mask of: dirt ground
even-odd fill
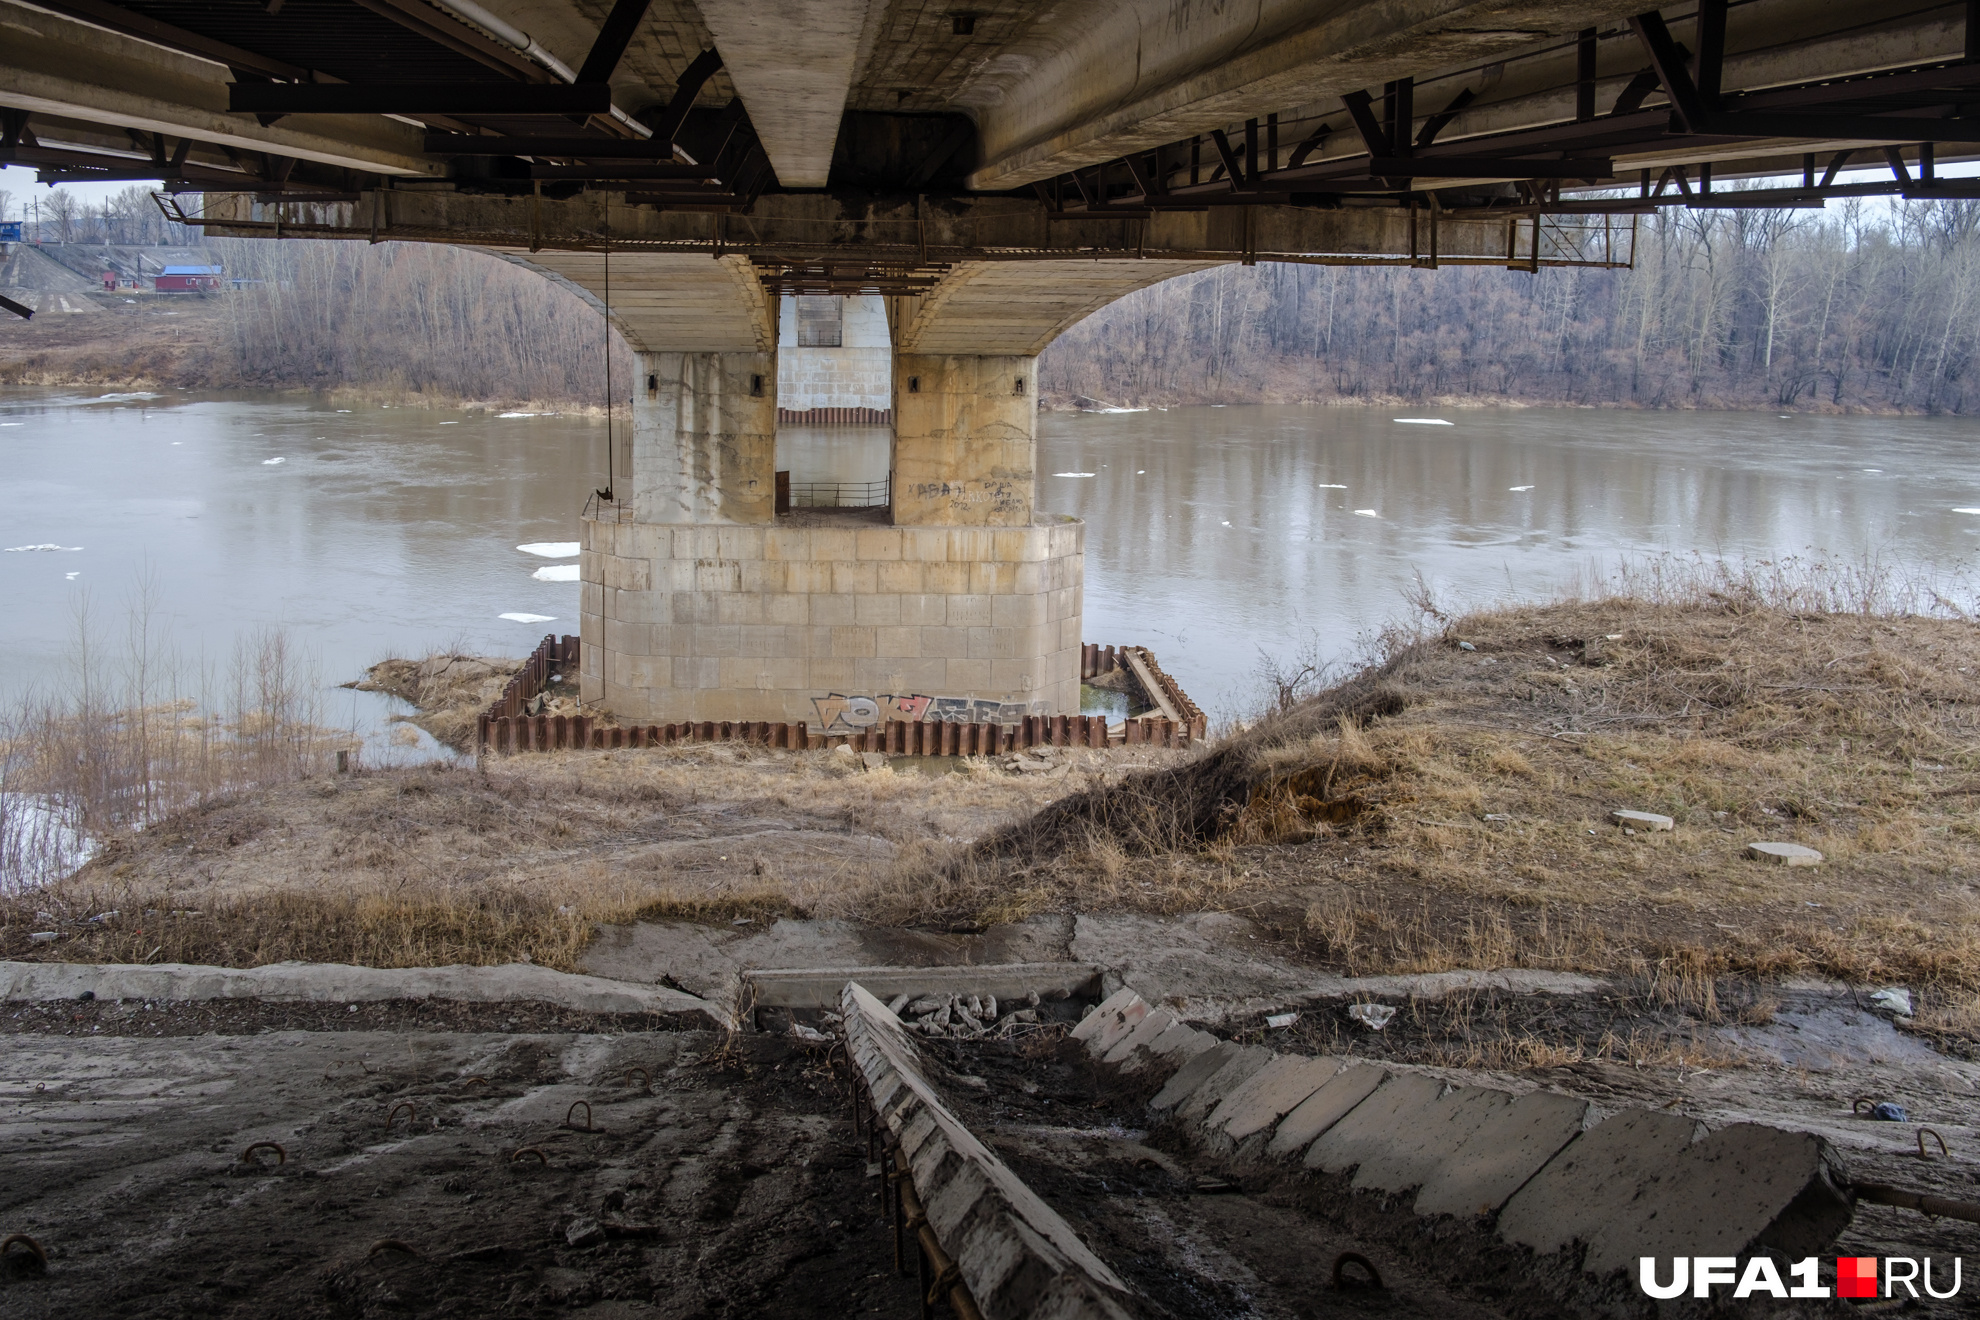
[[[0,896],[0,957],[78,961],[174,961],[247,966],[287,959],[409,966],[526,961],[573,970],[597,927],[665,916],[722,922],[784,914],[902,918],[916,909],[928,860],[1087,783],[1184,755],[1152,749],[1125,756],[1047,748],[1012,771],[1002,762],[901,758],[876,772],[848,753],[777,753],[739,745],[699,745],[632,752],[539,754],[307,780],[220,799],[138,834],[113,839],[70,881],[29,893]]]

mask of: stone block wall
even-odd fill
[[[582,525],[581,696],[626,719],[807,721],[820,733],[837,718],[865,718],[864,698],[880,719],[928,718],[960,699],[1052,714],[1078,712],[1083,581],[1083,523],[1049,514],[1025,527],[707,526],[585,520]]]

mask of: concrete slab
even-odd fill
[[[1336,1056],[1315,1057],[1287,1055],[1277,1057],[1223,1099],[1204,1122],[1206,1132],[1219,1133],[1233,1143],[1267,1129],[1339,1073],[1344,1061]]]
[[[1178,1106],[1240,1052],[1241,1047],[1226,1041],[1219,1041],[1213,1046],[1194,1055],[1168,1081],[1149,1102],[1150,1111],[1165,1115]]]
[[[1279,1124],[1265,1150],[1268,1158],[1284,1158],[1301,1151],[1362,1102],[1391,1075],[1377,1065],[1358,1063],[1351,1065],[1329,1080],[1289,1112]]]
[[[1792,867],[1810,867],[1820,865],[1824,859],[1823,854],[1817,850],[1796,843],[1763,841],[1748,844],[1745,851],[1748,857],[1765,862]]]
[[[1586,1100],[1549,1092],[1535,1092],[1520,1096],[1488,1118],[1425,1181],[1414,1205],[1418,1215],[1483,1215],[1495,1211],[1586,1127],[1592,1108]]]
[[[1070,1033],[1072,1039],[1089,1042],[1112,1020],[1113,1016],[1140,998],[1133,990],[1121,989],[1108,996],[1078,1023]]]
[[[859,985],[846,985],[841,1003],[850,1058],[863,1076],[879,1114],[896,1136],[929,1221],[986,1316],[1062,1315],[1071,1320],[1121,1320],[1144,1311],[1141,1300],[1061,1218],[947,1108],[923,1072],[921,1056],[896,1017]]]
[[[1393,1149],[1406,1125],[1422,1123],[1445,1089],[1445,1082],[1418,1074],[1396,1074],[1388,1078],[1309,1147],[1303,1162],[1305,1167],[1342,1173]]]
[[[1634,1266],[1640,1256],[1742,1256],[1759,1247],[1770,1247],[1796,1258],[1823,1251],[1850,1221],[1849,1174],[1838,1153],[1821,1137],[1751,1124],[1736,1124],[1686,1147],[1658,1178],[1646,1182],[1637,1195],[1620,1201],[1615,1212],[1591,1235],[1584,1268],[1599,1275]]]
[[[598,928],[580,963],[580,971],[619,980],[654,984],[665,977],[696,995],[733,1004],[742,971],[752,968],[901,967],[967,966],[1071,961],[1072,918],[1053,914],[990,927],[977,936],[870,926],[846,920],[782,918],[768,924],[710,925],[693,922],[644,922]],[[718,834],[698,844],[731,853],[743,840]],[[761,836],[786,850],[796,833],[782,829]]]
[[[1172,1005],[1182,1015],[1198,1021],[1217,1021],[1230,1014],[1257,1011],[1273,1006],[1311,981],[1311,972],[1259,957],[1252,922],[1225,913],[1199,913],[1175,917],[1152,917],[1122,914],[1077,916],[1070,957],[1103,966],[1150,1001]]]
[[[382,969],[350,965],[288,962],[247,969],[185,964],[108,964],[0,962],[0,1001],[74,1000],[87,991],[99,1000],[162,1000],[257,999],[327,1003],[437,999],[471,1003],[542,1002],[584,1012],[617,1013],[699,1013],[718,1026],[730,1023],[727,1008],[670,988],[560,972],[529,964]]]
[[[1484,1124],[1508,1110],[1514,1097],[1508,1092],[1482,1087],[1449,1087],[1420,1109],[1405,1108],[1399,1111],[1385,1141],[1369,1141],[1370,1152],[1359,1162],[1353,1185],[1362,1189],[1398,1192],[1422,1186],[1455,1157],[1467,1140]]]
[[[1102,1062],[1109,1065],[1118,1065],[1137,1049],[1150,1044],[1180,1020],[1167,1008],[1156,1008],[1147,1012],[1131,1030],[1115,1039],[1102,1055]]]
[[[1661,1112],[1634,1110],[1617,1113],[1577,1137],[1510,1198],[1498,1221],[1499,1235],[1507,1241],[1526,1246],[1543,1255],[1560,1250],[1576,1239],[1587,1241],[1652,1182],[1667,1173],[1700,1132],[1696,1120]]]
[[[1121,1008],[1094,1015],[1104,1019],[1096,1030],[1085,1042],[1090,1053],[1103,1057],[1117,1044],[1132,1034],[1146,1019],[1152,1009],[1137,995]]]
[[[1218,1038],[1180,1022],[1174,1022],[1144,1048],[1139,1047],[1127,1054],[1119,1065],[1124,1072],[1133,1073],[1164,1063],[1177,1064],[1183,1063],[1218,1044]]]
[[[1198,1124],[1232,1091],[1269,1064],[1277,1055],[1262,1046],[1243,1047],[1176,1107],[1176,1117],[1185,1123]]]
[[[836,967],[750,970],[742,973],[741,980],[756,1007],[836,1008],[844,985],[856,981],[884,1000],[906,993],[914,996],[955,993],[995,995],[1000,1001],[1021,999],[1032,990],[1050,998],[1091,992],[1098,983],[1099,969],[1085,964],[1062,963],[1024,963],[992,966],[888,967]]]

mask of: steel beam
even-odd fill
[[[237,83],[229,84],[229,111],[261,115],[322,114],[341,115],[552,115],[556,116],[610,114],[612,90],[608,84],[432,83],[378,84]]]

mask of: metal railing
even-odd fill
[[[883,507],[891,504],[891,478],[867,482],[792,482],[788,484],[788,508],[862,508]]]

